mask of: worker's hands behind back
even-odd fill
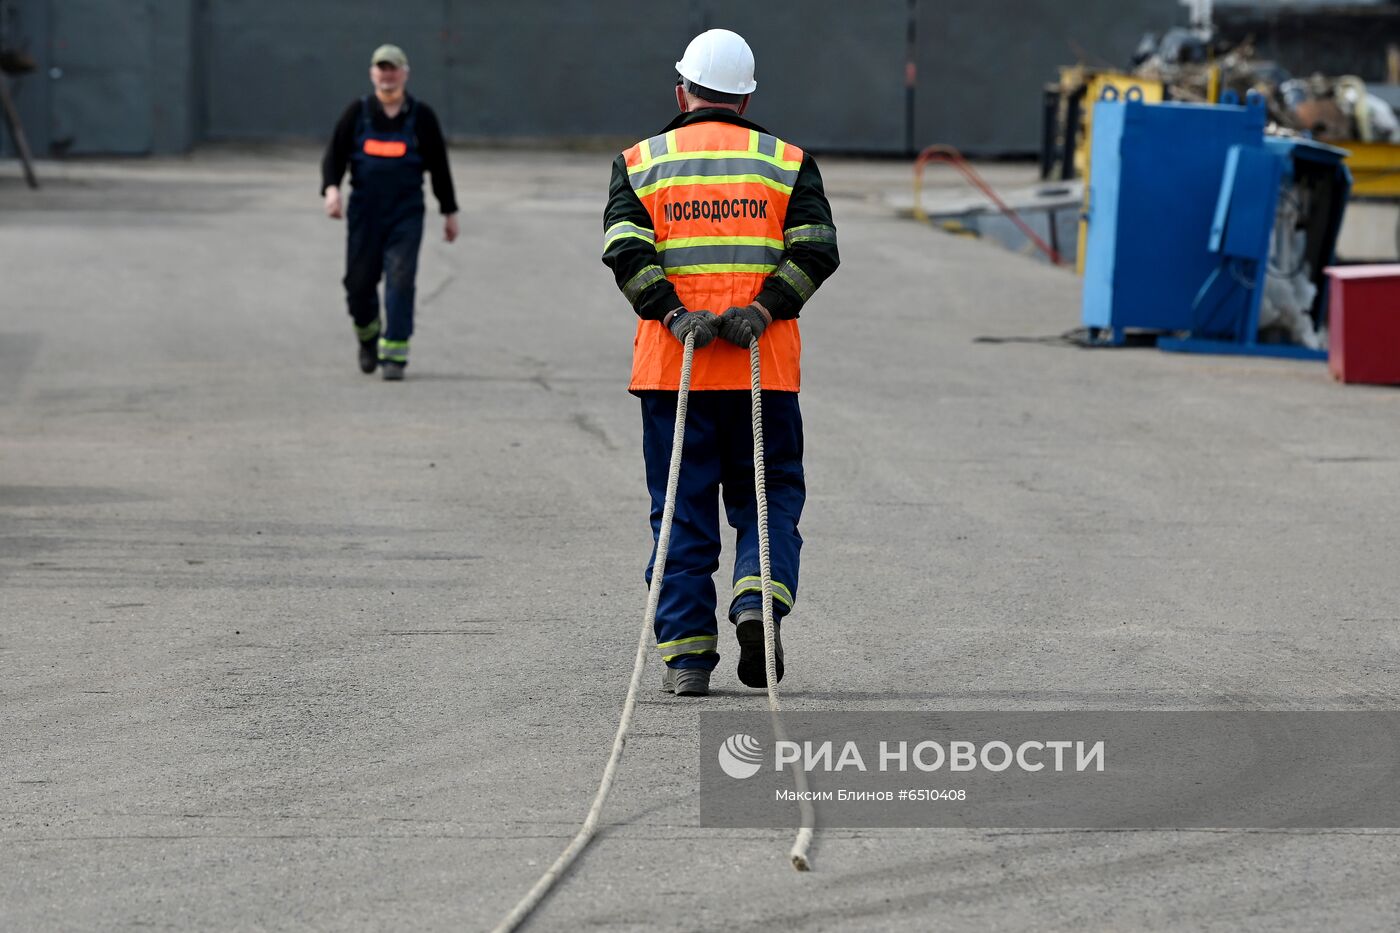
[[[772,320],[771,315],[761,304],[755,302],[745,307],[730,307],[719,318],[719,337],[742,348],[748,349],[752,341],[758,339]]]
[[[342,203],[340,190],[338,186],[327,187],[324,192],[324,208],[328,217],[332,219],[341,219],[343,215]]]
[[[683,343],[688,335],[695,334],[694,347],[698,349],[707,345],[714,340],[719,331],[720,318],[707,310],[688,310],[682,307],[673,312],[667,325],[674,336]]]

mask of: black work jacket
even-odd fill
[[[384,133],[402,130],[410,108],[418,108],[415,123],[417,142],[424,168],[431,176],[432,189],[443,215],[456,213],[458,209],[445,140],[438,118],[432,108],[409,95],[405,95],[405,104],[393,118],[388,117],[377,97],[369,95],[370,120],[373,128]],[[339,185],[348,166],[355,143],[356,130],[363,102],[357,98],[343,112],[334,130],[322,161],[321,194],[329,187]]]

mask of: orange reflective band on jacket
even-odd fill
[[[363,150],[366,155],[390,158],[402,158],[407,152],[407,144],[402,140],[383,140],[371,138],[365,138],[363,145]]]
[[[728,307],[749,305],[783,262],[784,224],[789,199],[803,160],[803,151],[773,136],[728,123],[708,122],[691,124],[641,142],[624,153],[631,186],[652,218],[659,266],[654,268],[673,284],[682,303],[689,309],[723,313]],[[660,321],[640,321],[635,334],[631,390],[678,389],[683,347]],[[800,384],[800,335],[797,320],[774,320],[759,340],[763,386],[767,389],[798,391]],[[696,390],[750,389],[750,352],[720,339],[695,352],[691,387]],[[635,285],[638,295],[650,281]]]

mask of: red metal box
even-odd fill
[[[1329,280],[1329,370],[1335,378],[1345,383],[1400,384],[1400,264],[1331,267],[1326,270]]]

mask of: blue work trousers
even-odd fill
[[[727,612],[732,622],[744,609],[762,609],[750,394],[745,391],[698,391],[690,393],[675,513],[655,624],[658,649],[668,667],[713,669],[719,660],[714,573],[718,570],[721,547],[718,507],[722,499],[730,526],[737,532],[732,594]],[[797,528],[805,500],[802,424],[797,392],[763,391],[762,398],[766,490],[775,618],[781,618],[791,610],[797,594],[801,537]],[[650,584],[665,500],[677,403],[676,392],[641,391],[644,452],[654,546],[645,577]]]
[[[424,223],[424,204],[421,193],[390,197],[373,190],[365,192],[357,190],[351,196],[349,204],[346,273],[343,281],[349,312],[362,338],[373,333],[380,320],[378,289],[380,278],[384,279],[385,319],[380,340],[406,349],[413,332],[416,271]]]

